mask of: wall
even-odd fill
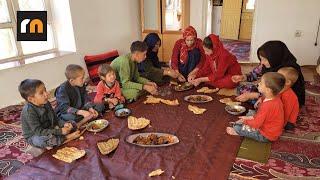
[[[101,53],[113,49],[118,49],[120,53],[126,53],[129,49],[130,43],[134,40],[140,39],[140,21],[139,0],[94,0],[90,1],[84,0],[69,0],[72,19],[75,38],[75,43],[77,50],[75,53],[41,62],[25,65],[15,68],[0,70],[0,82],[1,86],[0,91],[0,108],[5,106],[14,104],[23,101],[17,90],[17,87],[21,80],[28,78],[34,78],[41,79],[46,85],[48,90],[56,87],[65,80],[64,74],[64,70],[67,65],[72,63],[79,64],[84,66],[83,57],[86,54],[92,54]]]
[[[252,37],[252,49],[250,59],[253,61],[257,61],[256,50],[265,42],[269,40],[280,40],[286,43],[291,52],[295,55],[300,65],[314,65],[320,55],[320,38],[318,41],[318,46],[314,46],[317,28],[320,16],[320,0],[314,0],[302,1],[300,0],[256,0],[253,34]],[[302,37],[297,37],[294,36],[296,30],[302,30]]]

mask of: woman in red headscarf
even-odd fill
[[[241,68],[235,56],[228,52],[223,46],[218,36],[212,34],[205,38],[203,42],[203,46],[206,56],[206,60],[202,67],[193,75],[188,78],[188,81],[192,83],[193,85],[197,86],[201,83],[204,82],[209,85],[219,88],[235,88],[238,84],[233,82],[231,78],[234,75],[241,75]]]
[[[201,67],[204,62],[205,58],[205,54],[202,45],[202,40],[198,38],[197,37],[197,33],[195,29],[191,26],[188,26],[183,32],[183,39],[179,39],[175,44],[173,50],[171,61],[171,66],[179,75],[178,77],[179,81],[184,82],[186,81],[186,78],[193,74]]]

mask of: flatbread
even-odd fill
[[[228,89],[223,88],[222,90],[221,88],[217,94],[219,95],[226,96],[235,96],[236,94],[236,89],[235,88],[233,89]]]
[[[150,124],[150,120],[147,119],[142,117],[141,118],[137,118],[132,116],[129,116],[128,119],[128,128],[132,130],[135,130],[142,129],[149,125]]]
[[[150,177],[162,175],[160,174],[164,173],[164,171],[160,169],[156,169],[158,170],[155,170],[151,172],[150,172],[148,176]]]
[[[77,159],[78,159],[84,156],[86,152],[84,150],[80,150],[74,147],[64,147],[64,148],[57,150],[58,151],[54,154],[52,156],[57,159],[65,162],[70,163]]]
[[[161,99],[161,102],[167,105],[174,106],[175,106],[179,105],[179,101],[177,99],[173,100],[169,100]]]
[[[146,101],[144,101],[144,104],[156,104],[160,103],[161,99],[162,98],[157,98],[153,96],[149,95],[148,94]]]
[[[235,105],[241,105],[241,102],[235,102],[230,99],[232,98],[224,98],[219,100],[220,102],[230,106]]]
[[[188,109],[194,113],[195,114],[200,115],[198,114],[203,114],[206,110],[207,109],[196,107],[198,106],[188,105]]]
[[[168,100],[160,98],[157,98],[153,96],[149,95],[148,97],[147,95],[147,100],[143,102],[145,103],[143,104],[157,104],[161,102],[161,103],[172,106],[176,106],[179,105],[179,101],[177,99],[173,100]]]
[[[202,88],[197,90],[198,93],[214,93],[220,90],[218,89],[220,88],[211,89],[207,87],[202,87]]]
[[[116,139],[112,138],[105,142],[98,142],[97,144],[98,148],[101,153],[101,154],[105,155],[110,153],[115,150],[118,146],[119,142],[119,139]]]

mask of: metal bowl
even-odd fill
[[[131,114],[131,110],[127,108],[122,108],[115,111],[115,116],[120,118],[124,118],[129,116]]]
[[[229,114],[236,115],[240,115],[246,111],[246,108],[242,106],[238,105],[227,105],[225,108],[225,109]]]
[[[100,120],[95,120],[89,123],[86,127],[87,130],[91,132],[99,132],[105,129],[109,124],[109,122],[107,120],[103,119],[98,119]],[[96,128],[93,127],[96,126]]]

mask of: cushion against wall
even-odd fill
[[[99,65],[106,63],[110,64],[113,60],[119,56],[119,54],[117,50],[113,50],[108,52],[96,55],[86,55],[84,58],[88,71],[91,80],[95,83],[99,82],[98,69]]]

